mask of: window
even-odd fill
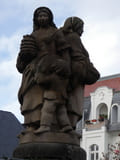
[[[108,108],[106,104],[104,103],[100,103],[102,104],[99,104],[97,108],[96,113],[97,116],[96,116],[98,120],[101,116],[104,117],[104,119],[107,119],[108,117]]]
[[[118,121],[118,106],[116,105],[115,104],[112,108],[112,116],[111,114],[112,123],[117,123]]]
[[[94,144],[90,146],[90,160],[98,160],[99,158],[99,149],[98,145]]]

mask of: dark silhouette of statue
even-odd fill
[[[82,43],[80,37],[83,31],[83,22],[80,18],[76,17],[71,17],[66,20],[63,27],[59,29],[56,26],[53,21],[53,15],[50,9],[46,7],[40,7],[35,10],[33,17],[33,31],[31,34],[23,36],[21,43],[16,65],[18,70],[22,75],[22,81],[20,89],[19,88],[18,98],[21,105],[21,112],[24,117],[24,122],[25,130],[20,133],[19,138],[20,144],[14,152],[14,157],[21,158],[29,158],[36,157],[48,158],[57,157],[61,158],[61,156],[68,157],[65,159],[69,159],[70,154],[76,155],[76,157],[73,156],[74,160],[80,159],[81,160],[85,160],[85,153],[79,146],[79,140],[80,136],[75,130],[76,124],[82,117],[83,98],[84,94],[84,88],[85,84],[92,84],[96,82],[99,78],[99,73],[90,61],[88,52],[87,52]],[[44,153],[46,150],[46,157]]]

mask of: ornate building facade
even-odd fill
[[[103,154],[109,156],[109,160],[112,159],[112,155],[107,155],[110,151],[110,147],[109,146],[117,144],[120,142],[120,74],[116,74],[118,75],[107,76],[102,78],[94,84],[89,86],[86,86],[85,89],[84,107],[83,114],[83,119],[82,121],[78,123],[77,128],[82,134],[82,139],[81,137],[80,145],[86,150],[87,154],[87,160],[101,160],[103,156],[101,155]]]

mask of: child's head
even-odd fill
[[[83,28],[84,24],[83,20],[77,17],[70,17],[68,18],[67,18],[64,24],[64,28],[63,26],[65,32],[75,32],[81,36],[83,32]]]

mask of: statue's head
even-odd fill
[[[40,28],[41,27],[46,27],[51,26],[56,28],[56,27],[53,21],[53,15],[50,9],[46,7],[40,7],[36,9],[33,16],[34,30],[34,31]]]
[[[67,18],[64,24],[64,27],[63,28],[65,32],[76,32],[81,36],[83,32],[83,28],[84,24],[83,20],[77,17],[70,17],[68,18]]]

